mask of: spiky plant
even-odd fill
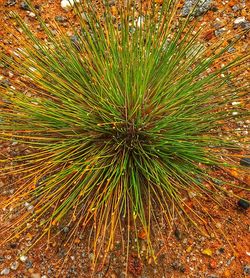
[[[41,231],[39,237],[50,233],[52,227],[67,219],[72,232],[69,240],[87,228],[94,239],[91,246],[96,256],[103,248],[106,252],[112,249],[116,235],[121,234],[129,251],[129,239],[143,229],[150,250],[152,251],[151,240],[152,225],[156,225],[159,211],[170,226],[175,213],[182,218],[189,218],[199,227],[203,218],[199,211],[195,211],[185,200],[186,192],[198,194],[197,203],[201,203],[205,195],[214,200],[218,190],[225,190],[223,186],[219,189],[212,179],[211,167],[230,167],[231,159],[225,159],[236,147],[231,143],[239,141],[232,130],[224,130],[220,127],[235,119],[229,103],[243,98],[248,86],[243,82],[239,85],[237,80],[247,56],[222,64],[222,59],[227,58],[230,45],[221,48],[220,44],[207,47],[201,41],[202,30],[190,16],[184,18],[179,16],[177,1],[163,1],[163,5],[153,4],[145,11],[139,8],[139,15],[129,6],[120,6],[119,15],[115,20],[108,5],[98,12],[88,4],[75,6],[79,26],[71,25],[75,37],[69,38],[58,26],[56,35],[37,14],[37,19],[40,23],[46,36],[46,40],[39,39],[17,15],[17,20],[24,33],[17,39],[20,47],[9,55],[2,55],[2,62],[20,76],[14,86],[1,87],[0,139],[20,144],[20,153],[10,159],[0,175],[18,175],[16,191],[3,205],[18,209],[20,216],[11,224],[17,234],[27,229],[27,224],[40,223]],[[238,112],[237,118],[246,116],[246,112],[242,107]],[[84,19],[80,14],[85,11]]]

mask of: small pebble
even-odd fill
[[[11,269],[13,270],[17,270],[18,266],[19,268],[19,264],[16,260],[15,262],[13,262],[10,266]]]
[[[235,19],[234,23],[234,27],[235,29],[239,27],[239,26],[243,29],[245,30],[250,29],[250,22],[246,20],[247,19],[243,16],[244,17],[239,17]]]
[[[234,106],[239,105],[242,103],[240,102],[232,102],[233,107]]]
[[[226,33],[226,28],[222,27],[224,28],[220,28],[214,31],[215,36],[217,37],[221,36],[225,31]]]
[[[20,8],[23,10],[25,10],[29,11],[30,10],[29,5],[25,2],[21,2],[20,4]]]
[[[238,200],[237,205],[241,208],[245,210],[246,210],[250,207],[250,203],[247,201],[243,199],[239,199],[241,200]]]
[[[31,269],[33,265],[32,261],[28,260],[24,262],[26,263],[25,264],[26,268],[30,269],[30,267]]]
[[[64,226],[66,227],[62,227],[64,228],[62,229],[64,233],[68,233],[69,231],[69,227],[68,226]]]
[[[233,53],[237,50],[233,47],[229,47],[227,51],[229,52],[227,53]]]
[[[8,275],[10,273],[10,269],[8,268],[4,268],[0,273],[0,275]]]
[[[240,24],[246,21],[245,17],[239,17],[235,19],[234,24]]]
[[[250,265],[245,265],[243,269],[243,272],[245,275],[249,275],[250,273]]]
[[[246,157],[244,159],[243,157],[240,161],[240,165],[242,166],[246,166],[250,167],[250,158]]]
[[[237,4],[235,4],[232,8],[233,11],[235,12],[239,10],[240,10],[240,6]]]
[[[28,16],[32,18],[35,18],[36,16],[36,14],[32,12],[28,12]]]
[[[24,262],[29,258],[27,256],[23,255],[21,255],[19,259],[20,259],[20,261]]]
[[[186,0],[184,3],[182,10],[182,16],[186,16],[190,13],[192,13],[193,16],[196,17],[206,13],[211,7],[211,0]]]
[[[67,18],[63,16],[55,16],[55,21],[62,23],[63,23],[67,21]]]
[[[61,7],[66,11],[70,11],[72,8],[72,4],[69,4],[71,3],[67,0],[62,0],[61,3]]]
[[[73,8],[74,4],[78,3],[81,1],[79,0],[62,0],[61,2],[61,6],[65,11],[69,11]]]
[[[226,265],[228,266],[231,265],[231,264],[235,258],[235,256],[233,256],[227,261]]]
[[[5,6],[14,6],[16,4],[16,0],[7,0]]]

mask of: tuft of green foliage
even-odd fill
[[[89,4],[78,4],[74,7],[79,26],[72,24],[73,38],[67,37],[58,25],[56,35],[37,14],[37,19],[43,28],[46,39],[39,39],[18,15],[17,20],[24,33],[18,38],[20,47],[9,55],[2,55],[1,61],[20,77],[14,86],[0,86],[0,140],[19,143],[20,153],[1,162],[9,161],[1,171],[1,176],[10,174],[18,176],[16,192],[3,205],[18,208],[20,216],[11,224],[17,234],[27,230],[27,224],[40,223],[41,232],[36,239],[50,233],[51,229],[67,219],[72,231],[68,239],[73,241],[78,231],[90,232],[92,250],[97,257],[103,248],[106,252],[112,249],[117,235],[121,234],[124,240],[124,246],[129,250],[130,237],[138,237],[138,233],[143,229],[150,253],[154,249],[151,245],[152,233],[157,225],[159,214],[171,226],[176,214],[182,219],[188,218],[199,227],[203,216],[185,201],[186,193],[195,192],[198,203],[202,204],[204,196],[216,201],[217,192],[226,188],[213,183],[211,168],[231,167],[234,163],[225,157],[240,147],[234,144],[238,139],[233,130],[222,130],[224,124],[247,116],[247,111],[240,107],[237,116],[232,114],[231,102],[243,99],[249,85],[242,81],[238,85],[237,78],[242,71],[246,57],[240,57],[222,65],[222,59],[229,55],[227,51],[231,45],[221,48],[219,44],[206,47],[201,39],[202,30],[190,16],[183,18],[178,15],[177,1],[164,1],[162,5],[152,4],[147,13],[141,9],[139,17],[130,6],[120,7],[119,18],[114,19],[109,6],[105,4],[102,12],[97,13]],[[80,16],[84,8],[85,17]]]

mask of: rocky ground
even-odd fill
[[[214,218],[216,227],[224,231],[225,236],[221,236],[214,232],[207,237],[200,234],[191,226],[186,230],[180,225],[176,224],[174,228],[165,232],[163,236],[155,237],[154,244],[158,258],[157,264],[150,258],[146,258],[144,252],[146,244],[142,236],[140,243],[142,250],[142,259],[132,254],[129,258],[128,277],[154,278],[187,277],[205,277],[209,278],[230,277],[234,278],[243,277],[250,277],[250,225],[248,205],[242,201],[238,201],[228,196],[231,202],[226,202],[222,208],[208,202],[204,204]],[[67,237],[68,227],[62,227],[62,235],[52,238],[48,245],[46,238],[33,247],[26,255],[22,255],[22,251],[31,245],[32,239],[38,231],[38,227],[0,247],[0,275],[4,277],[30,277],[34,278],[67,277],[90,277],[90,261],[93,255],[88,249],[87,239],[79,236],[71,250],[66,249],[61,243],[63,239]],[[204,45],[209,45],[228,36],[237,36],[238,32],[250,28],[249,9],[245,0],[219,1],[204,0],[202,5],[198,5],[193,14],[202,24],[206,24],[206,32],[203,38]],[[39,25],[36,20],[36,15],[30,10],[25,2],[17,0],[0,0],[0,45],[12,51],[18,46],[14,36],[20,36],[19,31],[6,27],[14,24],[12,18],[6,12],[14,11],[18,12],[39,36],[43,36]],[[74,15],[65,1],[41,0],[31,1],[43,17],[48,20],[54,20],[64,29],[66,34],[74,40],[73,35],[69,28],[69,22],[74,20]],[[126,277],[125,269],[126,257],[121,250],[121,242],[117,241],[114,250],[108,257],[105,264],[98,266],[94,277],[108,277],[113,278]],[[249,48],[247,35],[237,45],[228,50],[232,55],[246,54]],[[236,171],[228,173],[228,179],[233,180],[236,185],[249,184],[249,177]],[[0,82],[12,83],[15,79],[13,72],[2,69],[0,73]],[[187,14],[195,1],[191,0],[180,2],[182,17]],[[0,157],[15,150],[19,146],[3,144],[0,147]],[[0,187],[11,182],[12,177],[0,178]],[[116,1],[110,1],[114,15],[118,14]],[[13,193],[9,190],[1,192],[0,200]],[[0,228],[3,220],[4,210],[0,214]],[[249,102],[245,102],[245,107],[250,108]],[[249,121],[238,125],[249,125]],[[247,137],[248,133],[238,135]],[[240,190],[239,195],[246,198]],[[245,164],[249,165],[249,160],[245,160]],[[63,266],[58,260],[64,261]]]

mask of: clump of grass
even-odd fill
[[[215,200],[219,186],[212,182],[211,167],[231,167],[231,159],[225,160],[223,150],[236,150],[240,147],[232,144],[238,140],[232,129],[224,132],[221,128],[224,124],[246,116],[244,108],[238,108],[238,116],[232,115],[231,101],[243,100],[248,85],[242,81],[240,87],[236,80],[242,71],[246,57],[242,57],[221,65],[223,59],[228,55],[227,50],[230,45],[221,49],[219,45],[206,48],[199,38],[202,31],[190,17],[183,18],[178,16],[177,2],[165,1],[162,5],[154,4],[138,17],[129,7],[120,7],[119,18],[115,20],[108,5],[104,6],[102,15],[96,12],[89,6],[75,6],[79,26],[71,25],[75,38],[68,38],[57,25],[57,34],[51,31],[41,18],[36,15],[46,35],[46,40],[39,39],[21,19],[16,18],[24,33],[18,38],[20,46],[12,55],[2,55],[2,61],[20,77],[15,86],[1,87],[0,140],[18,142],[22,151],[8,160],[12,162],[2,170],[2,175],[12,174],[22,178],[15,182],[20,184],[13,195],[3,205],[18,209],[21,215],[12,224],[17,233],[25,232],[28,223],[40,223],[41,231],[37,239],[51,232],[51,228],[68,218],[72,233],[67,240],[73,240],[77,233],[88,230],[92,237],[91,247],[97,257],[102,248],[107,252],[112,249],[119,230],[128,251],[131,235],[138,237],[138,233],[142,228],[150,251],[153,227],[157,222],[158,212],[171,227],[175,212],[181,219],[189,218],[199,228],[203,218],[185,202],[186,192],[196,192],[198,203],[202,203],[203,195]],[[80,16],[82,7],[87,14],[87,21]]]

